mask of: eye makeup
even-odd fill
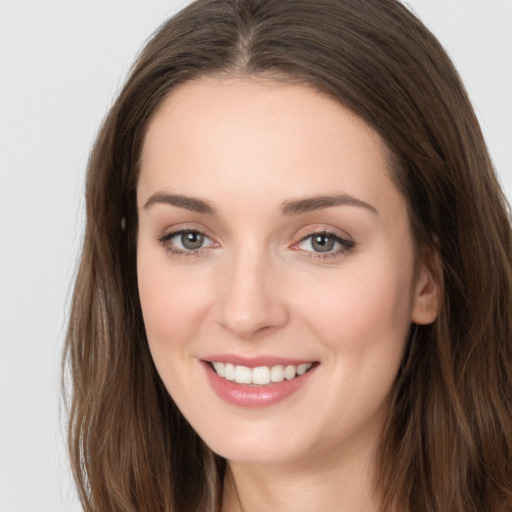
[[[290,249],[298,252],[311,259],[317,259],[324,260],[328,258],[334,258],[351,251],[355,246],[355,242],[347,237],[340,236],[339,234],[329,230],[324,227],[320,230],[317,229],[313,230],[301,237],[300,241],[291,245]],[[158,237],[158,241],[164,248],[169,253],[174,256],[183,257],[196,257],[201,256],[213,249],[220,247],[219,243],[215,241],[198,228],[186,227],[185,228],[171,231]]]

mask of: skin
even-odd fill
[[[371,486],[372,456],[388,410],[392,385],[398,371],[411,323],[429,323],[436,317],[437,289],[423,261],[417,261],[405,202],[390,177],[389,154],[382,140],[369,126],[338,103],[305,86],[277,83],[254,78],[208,78],[186,83],[171,93],[150,123],[144,144],[137,192],[139,220],[138,247],[138,280],[141,304],[151,353],[163,382],[186,418],[211,449],[228,460],[222,511],[278,510],[295,512],[316,510],[359,511],[378,510],[378,499]],[[285,400],[261,409],[240,408],[219,398],[210,387],[200,360],[219,353],[251,357],[262,355],[303,359],[319,363],[306,384]],[[283,202],[342,193],[358,200],[347,204],[283,213]],[[184,195],[207,201],[216,212],[200,212],[161,201],[162,194]],[[207,235],[199,251],[180,248],[181,236],[171,236],[183,228]],[[349,242],[335,244],[328,253],[318,252],[310,237],[324,231]]]

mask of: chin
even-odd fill
[[[210,430],[204,435],[199,434],[210,449],[215,453],[232,462],[247,464],[280,465],[288,464],[301,459],[307,453],[309,444],[304,438],[301,442],[296,436],[290,436],[289,430],[277,429],[263,429],[254,426],[256,430],[239,428],[231,429],[223,428],[219,436]]]

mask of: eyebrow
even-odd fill
[[[282,215],[287,216],[295,215],[336,206],[354,206],[364,208],[378,215],[378,211],[372,205],[347,194],[335,194],[327,195],[313,196],[295,200],[286,201],[281,204],[280,210]],[[199,213],[203,214],[216,215],[216,210],[209,201],[180,194],[170,194],[161,192],[157,192],[150,197],[145,203],[144,208],[146,209],[155,204],[167,204]]]
[[[144,208],[146,209],[155,204],[162,203],[171,205],[193,211],[198,213],[214,215],[216,213],[214,208],[208,201],[179,194],[170,194],[159,192],[157,192],[150,197],[145,203]]]
[[[314,196],[296,200],[286,201],[281,204],[281,213],[287,216],[310,212],[316,210],[332,207],[341,206],[354,206],[364,208],[378,215],[378,211],[372,205],[347,194],[334,194],[330,195]]]

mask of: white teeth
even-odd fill
[[[226,380],[233,381],[235,380],[235,368],[233,364],[227,363],[224,366],[224,373],[225,373],[224,377]],[[221,364],[222,366],[222,363],[218,363]]]
[[[226,376],[225,375],[225,367],[223,363],[221,363],[215,362],[217,363],[213,363],[213,365],[217,374],[222,377]]]
[[[285,379],[290,380],[307,372],[312,367],[312,363],[308,363],[297,366],[291,365],[286,366],[281,365],[277,365],[270,367],[264,366],[253,368],[246,367],[241,365],[234,365],[230,363],[212,362],[213,366],[217,374],[227,380],[242,384],[266,385],[270,383],[277,383],[281,382]]]
[[[251,380],[253,384],[264,385],[269,384],[271,379],[270,378],[270,369],[267,367],[258,367],[252,369],[252,376]]]
[[[289,380],[293,379],[296,375],[296,367],[292,365],[287,365],[284,371],[284,375],[287,380]]]
[[[297,367],[297,374],[299,375],[303,375],[311,366],[310,364],[302,364]]]
[[[281,365],[276,365],[271,368],[270,373],[270,378],[271,382],[277,383],[283,381],[284,379],[284,367]]]
[[[235,366],[235,382],[242,384],[250,384],[251,382],[251,369],[247,367],[239,365]]]

